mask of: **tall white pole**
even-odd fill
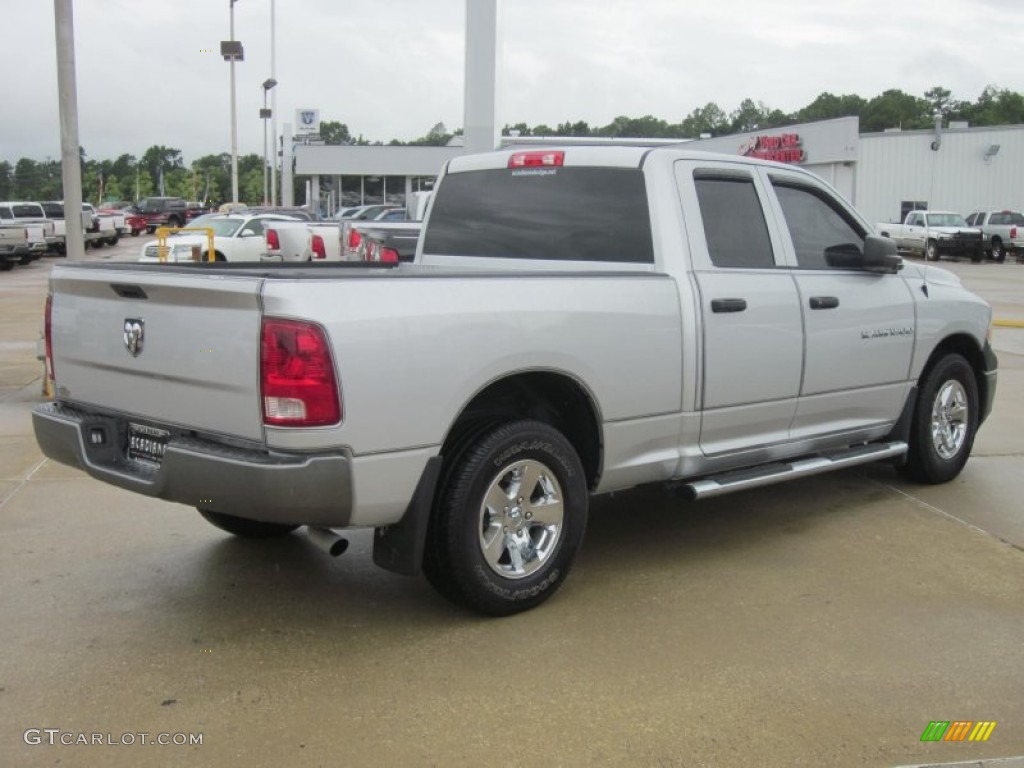
[[[264,206],[268,205],[268,157],[267,136],[267,120],[265,116],[262,120],[263,124],[263,196]],[[263,98],[264,109],[266,109],[267,99],[267,89],[264,87],[264,100]],[[272,200],[269,204],[273,205]]]
[[[235,59],[233,55],[230,62],[230,92],[231,140],[231,151],[232,163],[231,167],[232,201],[238,204],[239,200],[237,132]],[[235,41],[234,14],[234,4],[236,0],[230,0],[230,40]]]
[[[61,145],[61,161],[66,225],[66,254],[68,259],[84,259],[84,242],[82,222],[82,192],[78,126],[73,14],[72,0],[54,0],[55,25]]]
[[[277,184],[278,152],[277,123],[276,88],[271,93],[272,148],[271,161],[271,189],[270,204],[274,207],[277,203]],[[270,78],[276,80],[276,31],[275,0],[271,0],[271,57]]]

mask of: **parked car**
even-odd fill
[[[233,214],[208,214],[197,218],[189,223],[189,227],[208,227],[214,230],[214,261],[260,261],[265,248],[264,233],[268,223],[278,221],[295,221],[295,218],[274,214],[237,213]],[[185,232],[169,236],[167,243],[169,248],[168,261],[175,262],[179,261],[188,262],[193,260],[193,249],[197,247],[201,262],[210,260],[207,236],[198,232]],[[142,247],[139,262],[158,262],[158,241],[150,241]]]
[[[148,197],[141,200],[137,206],[139,213],[144,217],[147,233],[151,234],[160,226],[172,227],[183,227],[187,219],[187,208],[186,201],[179,197]]]
[[[671,147],[568,147],[456,157],[440,176],[413,264],[306,266],[55,264],[45,326],[48,370],[55,373],[56,400],[33,409],[34,431],[44,454],[124,489],[188,505],[222,530],[244,537],[286,536],[302,524],[324,550],[343,550],[333,528],[374,528],[373,561],[401,574],[424,573],[443,596],[484,613],[504,616],[541,604],[564,583],[584,539],[590,495],[664,482],[695,500],[871,462],[894,462],[914,481],[942,484],[960,474],[994,399],[998,364],[989,342],[993,312],[948,270],[907,262],[822,178],[795,166]]]
[[[990,258],[998,262],[1003,262],[1008,252],[1015,254],[1018,262],[1024,261],[1024,214],[1018,211],[1004,210],[974,212],[966,218],[968,224],[981,230],[986,251]]]

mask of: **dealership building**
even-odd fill
[[[858,117],[850,117],[688,142],[687,148],[733,155],[749,155],[794,164],[816,173],[837,188],[870,222],[898,220],[906,210],[918,207],[967,213],[988,208],[1024,209],[1024,126],[974,127],[956,121],[927,130],[860,133]],[[464,146],[427,147],[375,146],[314,146],[296,146],[296,173],[309,178],[321,191],[323,207],[330,211],[344,204],[402,199],[410,192],[426,188],[448,160],[467,151]],[[611,143],[615,140],[546,137],[500,138],[501,145],[580,144]],[[625,143],[659,145],[666,141],[628,139]]]
[[[1024,125],[977,128],[961,122],[937,123],[933,129],[906,131],[896,128],[880,133],[860,134],[857,116],[688,142],[688,148],[732,155],[750,155],[803,166],[831,183],[872,222],[895,221],[912,208],[955,211],[964,214],[983,209],[1024,209]],[[500,136],[497,117],[500,25],[499,0],[466,0],[464,134],[454,146],[325,146],[313,140],[295,141],[295,171],[319,196],[321,207],[329,213],[340,206],[383,201],[401,202],[409,193],[428,187],[449,159],[470,152],[482,152],[509,145],[596,144],[626,143],[655,145],[680,142],[661,140]],[[290,127],[286,127],[283,188],[290,196],[291,148]]]

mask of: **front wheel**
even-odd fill
[[[929,261],[939,261],[939,255],[937,242],[933,240],[928,240],[925,249],[925,259]]]
[[[115,237],[110,237],[106,239],[106,243],[111,246],[116,246],[119,241],[119,236],[113,236]]]
[[[958,354],[947,354],[936,362],[927,373],[921,384],[911,426],[910,445],[903,471],[908,477],[919,482],[933,484],[944,483],[956,477],[964,467],[972,448],[978,424],[979,403],[977,384],[973,371],[965,358]]]
[[[522,420],[483,430],[455,460],[440,492],[428,538],[429,551],[423,563],[426,577],[444,596],[480,612],[497,616],[509,615],[535,607],[552,595],[564,582],[582,543],[587,518],[588,492],[582,465],[576,451],[562,434],[545,423]]]
[[[201,516],[217,528],[241,537],[259,539],[278,538],[288,535],[299,526],[296,525],[279,524],[253,520],[204,509],[196,508]]]

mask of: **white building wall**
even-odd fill
[[[931,146],[936,137],[934,130],[861,135],[856,180],[855,204],[871,222],[897,221],[902,201],[926,201],[931,209],[956,211],[964,215],[983,208],[1024,209],[1024,126],[1004,126],[988,128],[942,129],[940,149],[932,151]],[[999,153],[985,160],[985,151],[993,145],[1000,145]]]

